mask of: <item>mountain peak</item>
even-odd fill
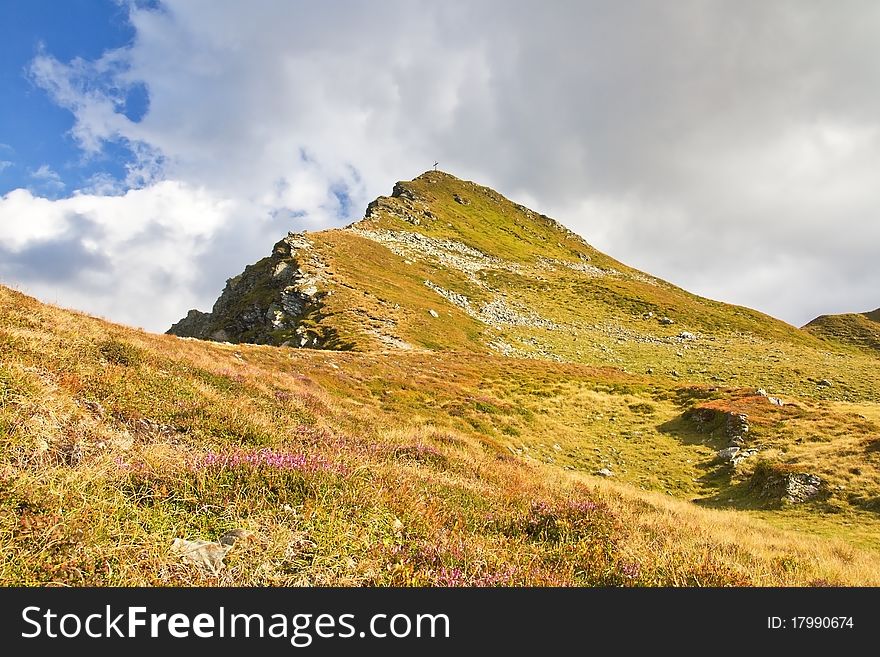
[[[364,231],[378,231],[382,230],[416,232],[429,238],[458,240],[467,246],[485,253],[520,262],[531,262],[540,257],[567,259],[576,262],[603,255],[593,249],[579,236],[549,217],[509,200],[491,188],[458,178],[446,172],[430,170],[409,181],[399,181],[394,185],[390,196],[381,196],[368,205],[364,218],[347,228]]]
[[[591,247],[585,240],[555,220],[508,199],[491,188],[432,169],[411,180],[394,183],[390,196],[381,196],[368,205],[364,218],[342,229],[289,234],[277,243],[270,254],[229,280],[210,313],[192,311],[168,331],[173,334],[215,340],[332,349],[413,349],[487,352],[560,361],[591,362],[597,345],[650,344],[691,339],[698,334],[744,332],[802,342],[810,336],[760,313],[702,299],[627,266]]]

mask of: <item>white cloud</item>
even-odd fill
[[[132,190],[120,196],[77,195],[54,201],[32,195],[29,191],[18,189],[0,198],[0,276],[17,281],[26,291],[123,322],[159,329],[193,302],[203,304],[222,287],[222,280],[214,281],[214,291],[200,295],[193,292],[200,287],[202,258],[223,255],[210,253],[212,241],[226,225],[240,223],[243,209],[231,200],[213,197],[208,191],[174,181],[164,181],[147,188]]]
[[[33,187],[37,190],[52,195],[62,192],[66,187],[59,174],[55,171],[48,164],[44,164],[29,173],[33,183]]]
[[[874,56],[880,32],[880,8],[857,3],[748,2],[610,3],[524,3],[348,2],[344,6],[261,1],[166,0],[161,10],[132,9],[135,43],[91,61],[60,62],[45,51],[31,65],[32,79],[76,117],[72,134],[87,154],[96,154],[108,140],[127,144],[136,154],[124,184],[99,177],[78,195],[53,202],[10,194],[2,202],[34,217],[32,229],[0,227],[6,249],[43,240],[83,207],[100,231],[87,242],[103,254],[127,252],[128,258],[109,257],[88,298],[112,318],[141,317],[134,309],[164,294],[166,280],[175,280],[174,299],[139,322],[163,330],[196,300],[204,309],[228,277],[264,252],[287,229],[336,225],[359,217],[368,201],[439,160],[442,169],[477,180],[563,221],[615,257],[709,296],[756,307],[799,324],[818,313],[877,307],[880,276],[872,249],[880,240],[874,209],[880,205],[880,61]],[[143,82],[151,98],[148,113],[137,123],[122,114],[128,88]],[[126,295],[117,294],[106,271],[120,271],[133,262]],[[78,305],[76,286],[59,287],[63,302]],[[345,190],[351,210],[342,205],[332,190]],[[181,273],[169,279],[170,262],[181,262]],[[132,222],[143,230],[121,238]],[[231,253],[222,244],[247,243]],[[271,223],[270,216],[301,218]]]

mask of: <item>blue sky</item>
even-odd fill
[[[19,187],[30,188],[52,198],[62,195],[67,191],[85,187],[96,173],[104,173],[117,178],[124,177],[123,161],[128,155],[126,149],[112,146],[104,153],[87,158],[69,134],[75,121],[72,114],[52,101],[45,91],[34,84],[29,68],[35,56],[42,52],[49,52],[61,61],[97,59],[106,51],[129,45],[135,35],[125,7],[111,0],[8,0],[0,5],[0,79],[4,100],[0,107],[0,160],[6,163],[0,173],[0,194]],[[142,115],[148,99],[144,93],[131,94],[128,111],[135,115]]]
[[[880,184],[880,4],[858,0],[741,0],[684,0],[675,3],[560,0],[549,5],[507,0],[408,0],[315,2],[308,0],[5,0],[0,12],[0,282],[51,302],[159,332],[194,308],[208,309],[228,279],[259,258],[288,230],[335,228],[360,218],[368,202],[433,166],[485,185],[558,220],[610,255],[704,296],[750,306],[800,326],[821,313],[862,311],[877,308]]]

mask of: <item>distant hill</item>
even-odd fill
[[[820,316],[805,325],[804,329],[817,336],[840,343],[851,345],[880,354],[880,309],[868,312]]]

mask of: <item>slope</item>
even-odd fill
[[[876,354],[880,352],[880,308],[871,312],[834,315],[822,315],[805,325],[804,329],[817,336],[837,344],[850,345]]]
[[[868,535],[878,527],[871,514],[840,508],[821,529],[847,538],[822,538],[777,529],[742,512],[702,509],[667,494],[707,498],[722,485],[716,477],[693,480],[722,466],[712,463],[718,437],[708,425],[685,429],[683,411],[727,414],[729,404],[759,404],[747,391],[701,389],[606,368],[487,354],[478,360],[459,352],[397,351],[363,353],[226,344],[152,335],[42,304],[0,286],[0,579],[8,584],[173,585],[669,585],[880,584],[880,557]],[[173,551],[174,539],[216,541],[214,557],[197,564]],[[619,470],[623,484],[591,476],[599,460]],[[755,411],[754,431],[773,426],[776,405],[761,401],[769,421]],[[779,410],[808,423],[814,407]],[[785,520],[789,508],[762,512]],[[805,503],[815,515],[828,501]]]
[[[772,388],[777,392],[857,401],[878,399],[871,360],[843,355],[813,335],[753,310],[705,299],[613,260],[555,221],[512,202],[492,190],[438,171],[429,171],[410,181],[395,184],[391,197],[381,197],[369,205],[364,219],[344,229],[289,235],[276,244],[272,254],[230,280],[210,315],[194,311],[169,331],[173,334],[226,341],[365,351],[384,348],[468,351],[565,362],[602,363],[635,372],[682,377],[694,382]],[[816,382],[833,379],[837,386],[832,394]]]

